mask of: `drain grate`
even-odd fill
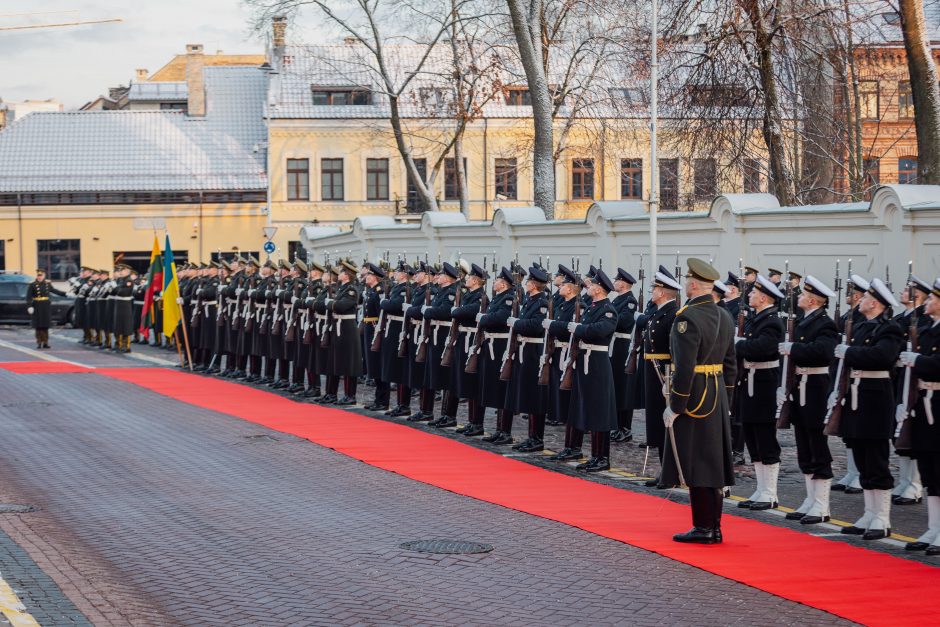
[[[6,503],[0,503],[0,514],[11,514],[26,513],[38,511],[39,508],[33,505],[28,504]]]
[[[487,553],[495,548],[491,545],[474,542],[465,541],[443,540],[416,540],[402,543],[399,548],[417,552],[441,554],[468,554]]]

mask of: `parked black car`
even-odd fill
[[[26,295],[28,285],[35,279],[31,276],[22,274],[0,274],[0,323],[7,324],[29,324],[31,317],[27,310]],[[74,324],[74,313],[75,299],[72,295],[63,297],[53,294],[51,298],[51,313],[53,322],[60,325]]]

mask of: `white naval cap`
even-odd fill
[[[853,286],[855,290],[863,293],[869,291],[871,285],[867,280],[856,274],[851,274],[849,279]]]
[[[755,282],[754,283],[754,288],[764,293],[777,299],[781,299],[785,298],[784,294],[779,290],[775,284],[761,274],[758,274]]]
[[[883,282],[879,278],[874,278],[871,282],[868,292],[887,307],[900,307],[900,303],[896,300],[891,292]]]
[[[806,275],[804,282],[804,290],[812,294],[824,297],[828,299],[836,298],[836,294],[827,286],[818,279],[811,275]]]
[[[654,277],[654,285],[658,285],[670,289],[681,290],[681,286],[677,280],[662,266],[660,266]]]
[[[723,295],[727,294],[729,290],[727,286],[723,282],[719,280],[715,280],[713,290]]]

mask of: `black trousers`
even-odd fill
[[[695,527],[706,529],[720,529],[723,500],[721,490],[714,488],[690,487],[689,490],[692,513],[692,520]]]
[[[390,384],[375,378],[375,389],[374,402],[379,405],[388,407],[390,400]]]
[[[626,409],[618,411],[618,428],[622,430],[632,430],[633,417],[633,413],[632,409]]]
[[[468,416],[470,424],[477,425],[482,427],[484,423],[485,409],[476,398],[470,398],[468,401]]]
[[[591,456],[595,458],[609,458],[610,442],[610,431],[596,432],[592,432],[591,442],[592,450]]]
[[[397,402],[400,407],[406,408],[410,408],[411,400],[411,388],[402,384],[398,384],[397,389]]]
[[[456,417],[459,401],[457,394],[445,389],[442,396],[442,402],[441,411],[443,416]]]
[[[528,437],[543,440],[544,438],[546,415],[545,413],[529,414]]]
[[[813,479],[830,479],[834,477],[831,466],[832,458],[828,445],[828,438],[821,429],[808,429],[797,423],[793,423],[794,433],[797,449],[798,466],[803,474],[811,474]]]
[[[940,496],[940,452],[928,451],[918,451],[916,459],[921,476],[921,480],[927,491],[928,496]]]
[[[845,441],[851,447],[860,475],[860,483],[862,488],[868,490],[876,489],[889,490],[894,487],[894,480],[889,467],[890,444],[888,439],[863,439],[849,438]]]
[[[780,462],[781,449],[776,436],[776,424],[772,422],[766,423],[744,423],[743,427],[745,443],[752,462],[759,462],[765,464],[775,464]]]
[[[352,399],[356,399],[357,390],[358,378],[354,376],[344,376],[344,392],[345,396]]]
[[[574,450],[578,450],[582,449],[584,432],[574,427],[569,422],[566,426],[565,437],[565,448],[569,448]]]

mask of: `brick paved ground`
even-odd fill
[[[837,624],[836,618],[647,552],[566,526],[445,492],[371,467],[295,437],[174,401],[130,385],[86,374],[17,376],[0,370],[5,455],[0,456],[0,501],[28,501],[42,507],[37,513],[0,517],[0,528],[25,549],[93,623],[122,625],[507,624]],[[494,544],[493,553],[471,556],[435,556],[403,551],[399,543],[426,538],[466,539]],[[34,402],[51,397],[52,406]]]

